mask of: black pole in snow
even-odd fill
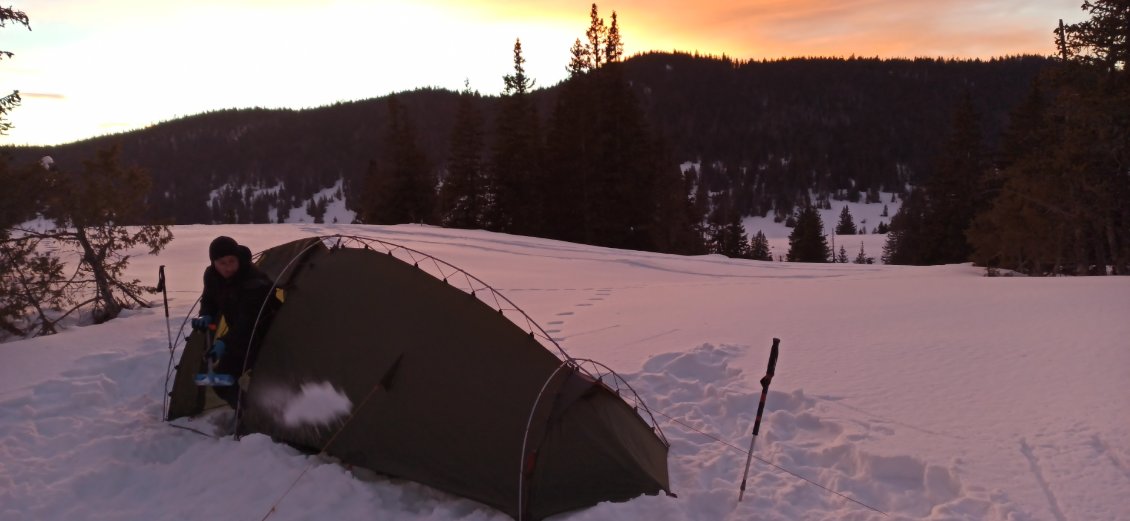
[[[165,273],[165,266],[161,265],[159,268],[159,278],[156,290],[162,292],[169,344],[170,352],[174,349],[171,332],[171,326],[169,321],[170,315],[168,303],[166,282]]]
[[[159,279],[155,290],[162,292],[164,305],[164,310],[165,314],[170,354],[170,367],[171,367],[174,348],[171,332],[170,315],[167,296],[167,292],[165,272],[165,265],[159,266]],[[162,415],[166,414],[168,398],[168,369],[167,372],[165,395],[163,399],[163,408]]]
[[[163,296],[165,314],[166,318],[169,318],[169,312],[167,296],[167,291],[165,273],[165,266],[161,265],[159,268],[159,278],[156,290],[162,292]]]
[[[766,374],[760,381],[762,390],[752,433],[750,448],[747,455],[747,459],[740,487],[739,497],[738,502],[742,500],[747,483],[747,478],[756,439],[758,435],[766,400],[768,388],[775,373],[775,368],[778,356],[779,339],[774,337]]]

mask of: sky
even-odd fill
[[[214,439],[161,423],[167,373],[178,362],[168,346],[196,305],[209,241],[225,234],[257,251],[304,237],[326,234],[358,235],[401,244],[465,269],[520,307],[572,357],[593,359],[620,373],[652,412],[670,445],[667,463],[673,497],[646,496],[551,517],[552,521],[780,521],[807,520],[856,521],[1103,521],[1126,518],[1130,508],[1130,414],[1129,277],[984,277],[984,269],[966,264],[928,267],[771,262],[622,250],[480,231],[419,226],[322,225],[302,224],[173,226],[174,240],[157,256],[135,249],[123,277],[153,283],[159,266],[166,266],[170,320],[159,307],[133,311],[103,324],[78,327],[71,321],[60,334],[0,344],[0,520],[44,521],[393,519],[399,521],[512,521],[498,510],[435,489],[300,452],[262,434]],[[380,401],[398,400],[397,391],[370,402],[355,390],[334,396],[328,389],[348,389],[336,373],[305,370],[293,387],[266,396],[263,384],[284,365],[266,348],[251,378],[249,398],[280,400],[278,420],[290,437],[294,424],[324,429],[307,404],[324,400],[363,419],[353,425],[396,430],[398,422],[381,422]],[[782,340],[742,503],[737,499],[773,337]],[[230,428],[231,412],[173,423],[210,433]],[[447,277],[451,290],[468,292],[467,279],[422,260],[420,272]],[[499,396],[523,421],[534,396]],[[472,439],[491,430],[488,422],[452,426],[456,436]],[[381,340],[392,317],[374,317],[359,333]],[[373,295],[343,289],[342,306],[364,306]],[[526,333],[534,327],[506,304],[504,314]],[[308,320],[285,312],[302,297],[294,292],[276,319]],[[474,299],[499,310],[492,295],[478,286]],[[393,256],[410,263],[422,258],[397,249]],[[408,349],[403,363],[420,360]]]
[[[0,62],[0,92],[20,91],[24,101],[8,118],[16,126],[0,139],[0,144],[59,144],[134,129],[211,110],[256,107],[303,109],[423,87],[461,89],[465,84],[486,95],[502,91],[502,77],[512,71],[512,49],[516,38],[522,41],[527,71],[542,87],[564,80],[570,45],[588,28],[590,1],[541,0],[532,2],[431,0],[101,0],[11,0],[12,7],[29,15],[32,31],[10,24],[0,30],[0,48],[15,55]],[[598,5],[603,19],[617,12],[627,55],[654,50],[696,52],[747,59],[811,56],[845,56],[980,58],[1021,54],[1053,54],[1052,30],[1062,17],[1067,23],[1084,19],[1079,0],[743,0],[680,2],[667,0],[622,0]]]

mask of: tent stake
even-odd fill
[[[766,400],[768,388],[774,375],[778,354],[779,339],[774,337],[766,374],[760,381],[762,390],[752,433],[750,448],[747,454],[747,459],[741,483],[738,501],[741,502],[746,488],[749,469],[753,454],[754,446],[758,435]]]

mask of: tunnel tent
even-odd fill
[[[349,464],[420,483],[489,505],[519,520],[534,520],[607,501],[623,501],[645,494],[670,493],[667,463],[668,443],[648,409],[623,378],[597,362],[572,358],[526,314],[482,281],[456,267],[415,250],[378,239],[338,235],[297,240],[267,249],[257,257],[256,264],[274,279],[285,300],[262,336],[252,378],[241,402],[239,433],[264,433],[276,440],[330,454]],[[327,385],[344,394],[352,405],[351,412],[328,425],[292,425],[280,413],[280,399],[309,384]],[[166,419],[198,414],[208,404],[201,389],[185,383],[202,351],[185,348],[174,384]]]

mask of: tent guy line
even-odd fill
[[[276,512],[279,504],[287,497],[302,478],[314,466],[314,458],[325,455],[328,448],[338,437],[347,425],[357,416],[357,412],[363,408],[378,391],[384,389],[383,381],[378,381],[361,403],[353,409],[349,416],[336,430],[317,454],[309,458],[308,462],[282,495],[271,505],[268,511],[260,520],[265,521]]]

